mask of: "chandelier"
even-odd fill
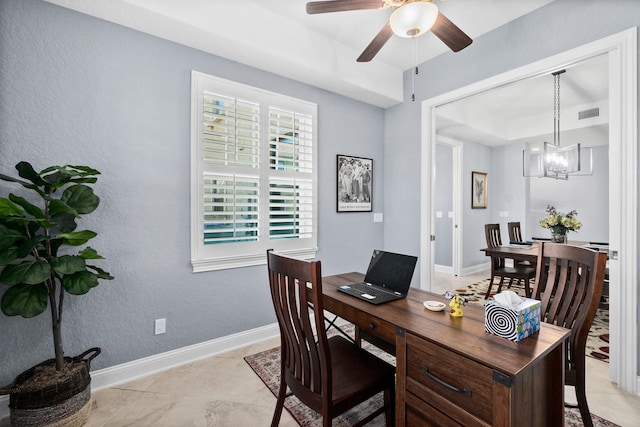
[[[523,176],[527,177],[536,176],[567,180],[569,175],[578,173],[585,174],[585,169],[590,169],[586,174],[590,174],[591,165],[589,161],[588,168],[584,168],[581,161],[581,149],[579,143],[562,148],[560,141],[560,76],[567,70],[560,70],[552,73],[554,80],[553,130],[553,143],[545,141],[541,150],[538,148],[529,149],[523,151]]]

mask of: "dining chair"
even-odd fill
[[[525,294],[528,298],[531,295],[530,282],[535,276],[535,268],[530,265],[519,264],[514,262],[513,266],[507,266],[505,259],[506,258],[492,255],[491,258],[491,272],[490,281],[485,296],[485,300],[491,295],[491,291],[494,284],[494,277],[499,277],[500,281],[498,287],[497,293],[501,292],[505,279],[509,279],[507,288],[510,288],[514,280],[518,280],[518,283],[524,282]],[[485,234],[487,246],[491,249],[502,245],[500,226],[499,224],[485,224]]]
[[[508,229],[508,233],[510,242],[521,242],[523,241],[522,236],[520,222],[509,222],[507,223]]]
[[[509,222],[507,223],[509,239],[510,242],[523,242],[521,228],[519,220],[518,222]],[[528,261],[514,260],[514,263],[518,264],[531,266],[530,262]]]
[[[268,272],[271,295],[280,331],[281,343],[281,376],[276,406],[271,425],[276,427],[279,423],[286,396],[294,395],[304,404],[321,415],[325,427],[331,426],[333,418],[383,392],[383,404],[353,426],[362,426],[384,412],[387,427],[394,424],[395,378],[395,367],[378,358],[339,335],[328,338],[324,325],[321,262],[300,260],[280,255],[268,250],[267,254]],[[287,388],[292,392],[288,395]]]
[[[593,425],[586,398],[585,377],[585,357],[587,337],[598,307],[603,286],[606,264],[606,253],[578,246],[540,242],[537,263],[537,271],[533,297],[541,301],[541,321],[571,329],[571,334],[565,344],[565,384],[574,387],[583,424],[588,427]]]

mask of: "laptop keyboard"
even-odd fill
[[[362,292],[365,293],[378,297],[385,297],[392,293],[391,292],[375,288],[375,287],[367,285],[363,283],[356,283],[351,286],[352,288]]]

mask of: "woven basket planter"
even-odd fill
[[[13,383],[0,389],[0,394],[9,394],[10,398],[9,403],[11,425],[15,427],[69,427],[82,426],[88,420],[91,410],[91,392],[90,361],[101,352],[100,348],[92,348],[73,358],[65,357],[65,363],[82,364],[78,369],[74,369],[71,375],[57,382],[39,389],[25,391],[20,389],[22,385],[30,379],[38,368],[45,366],[55,365],[55,359],[49,359],[25,371],[16,377]]]

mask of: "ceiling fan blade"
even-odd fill
[[[306,12],[309,14],[313,14],[334,12],[369,9],[377,9],[383,7],[383,0],[330,0],[328,1],[314,1],[306,3]]]
[[[438,14],[436,21],[430,30],[433,33],[453,51],[457,52],[472,44],[472,39],[441,13]]]
[[[357,59],[357,62],[367,62],[371,60],[379,51],[389,39],[393,34],[393,32],[389,23],[387,23],[378,33]]]

